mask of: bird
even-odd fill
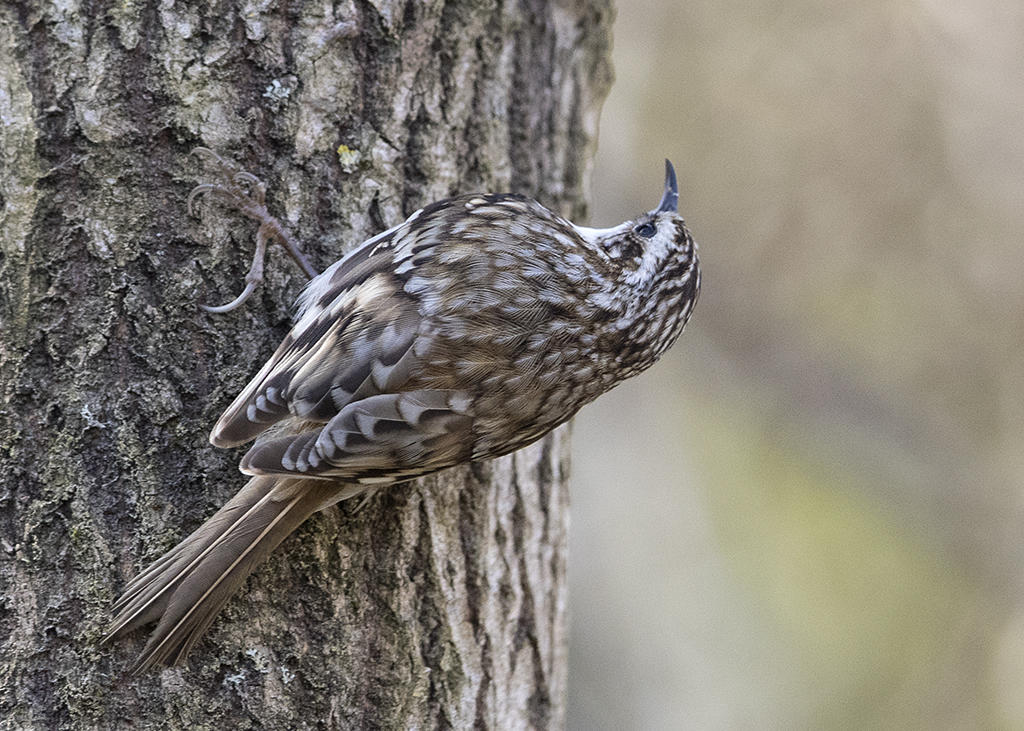
[[[578,226],[535,200],[518,194],[463,194],[424,206],[398,225],[375,235],[318,275],[265,204],[263,183],[210,151],[200,150],[218,169],[219,181],[196,186],[189,198],[215,193],[260,223],[256,256],[243,294],[230,304],[206,310],[222,313],[241,305],[262,278],[262,258],[268,239],[280,240],[311,279],[297,298],[292,328],[275,352],[221,415],[209,437],[215,447],[228,448],[253,442],[239,465],[250,481],[205,523],[129,582],[114,606],[107,642],[156,622],[132,672],[183,661],[232,595],[261,561],[312,514],[339,502],[464,463],[502,456],[530,444],[572,417],[584,405],[653,364],[678,339],[697,301],[700,285],[699,249],[678,210],[678,186],[674,166],[666,159],[663,195],[657,207],[609,229]]]

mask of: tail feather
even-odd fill
[[[269,494],[276,483],[272,480],[259,480],[253,479],[213,516],[183,541],[151,564],[127,584],[113,608],[117,615],[110,628],[107,641],[158,619],[166,608],[169,596],[175,585],[175,578],[183,578],[183,570],[197,559],[255,505]]]
[[[133,669],[141,672],[156,664],[173,664],[183,660],[214,619],[219,611],[257,565],[282,541],[313,513],[359,491],[358,486],[337,484],[323,481],[256,477],[197,530],[131,581],[115,604],[116,615],[109,628],[106,640],[118,637],[153,621],[158,623]]]

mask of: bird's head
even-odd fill
[[[699,280],[697,247],[678,211],[678,187],[676,173],[670,161],[666,160],[664,191],[658,206],[650,211],[614,227],[603,229],[576,227],[577,231],[587,244],[612,265],[618,279],[619,291],[631,292],[637,303],[653,304],[652,300],[675,302],[695,299]]]

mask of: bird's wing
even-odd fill
[[[383,393],[352,401],[323,427],[303,430],[284,436],[269,435],[259,440],[245,456],[241,465],[242,471],[254,475],[281,475],[331,478],[368,484],[388,483],[407,479],[472,459],[472,398],[468,393],[455,390],[419,389],[397,393]]]
[[[290,417],[326,423],[351,401],[402,387],[416,360],[415,345],[421,319],[415,299],[402,290],[403,282],[395,273],[395,244],[416,214],[400,226],[374,237],[311,281],[300,297],[295,325],[269,360],[220,417],[209,438],[215,446],[228,447],[248,442],[276,423]]]

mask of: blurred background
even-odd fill
[[[575,422],[571,570],[570,729],[700,729],[833,728],[1024,729],[1024,113],[1024,6],[995,0],[831,3],[808,0],[632,0],[619,3],[614,56],[617,79],[603,112],[590,225],[611,225],[656,205],[662,191],[662,158],[672,158],[680,175],[680,206],[701,246],[704,291],[686,333],[659,365],[586,408]]]

